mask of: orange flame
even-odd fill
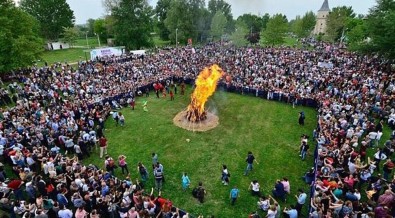
[[[215,64],[211,66],[204,68],[200,73],[195,82],[196,87],[194,91],[191,96],[191,102],[188,106],[187,111],[187,120],[194,122],[204,120],[206,117],[205,104],[210,96],[215,92],[217,85],[218,80],[222,77],[224,73],[218,65]]]

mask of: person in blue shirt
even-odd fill
[[[297,199],[297,203],[295,207],[296,211],[297,209],[298,214],[302,214],[301,213],[302,208],[306,201],[307,195],[304,191],[303,189],[298,189],[298,194],[300,195],[295,195],[296,199]]]
[[[233,206],[236,200],[239,196],[239,192],[240,192],[239,190],[235,185],[233,189],[231,189],[230,193],[231,203]]]
[[[187,173],[183,173],[182,180],[182,185],[183,191],[187,191],[186,190],[190,185],[190,180],[188,176],[187,177]]]
[[[291,205],[290,208],[285,207],[283,212],[289,216],[289,218],[298,218],[298,213],[296,209],[295,210],[293,205]]]

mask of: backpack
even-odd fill
[[[193,189],[192,192],[193,197],[197,198],[198,190],[197,186],[196,188]]]

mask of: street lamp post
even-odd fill
[[[87,49],[89,49],[89,48],[88,35],[87,37],[88,32],[86,32],[86,37]]]
[[[95,33],[96,36],[97,34],[97,36],[99,47],[101,47],[100,38],[99,39],[99,34]]]
[[[178,28],[176,28],[176,48],[178,48]]]

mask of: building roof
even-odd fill
[[[322,5],[320,10],[318,11],[330,11],[328,0],[324,0],[323,4]]]

